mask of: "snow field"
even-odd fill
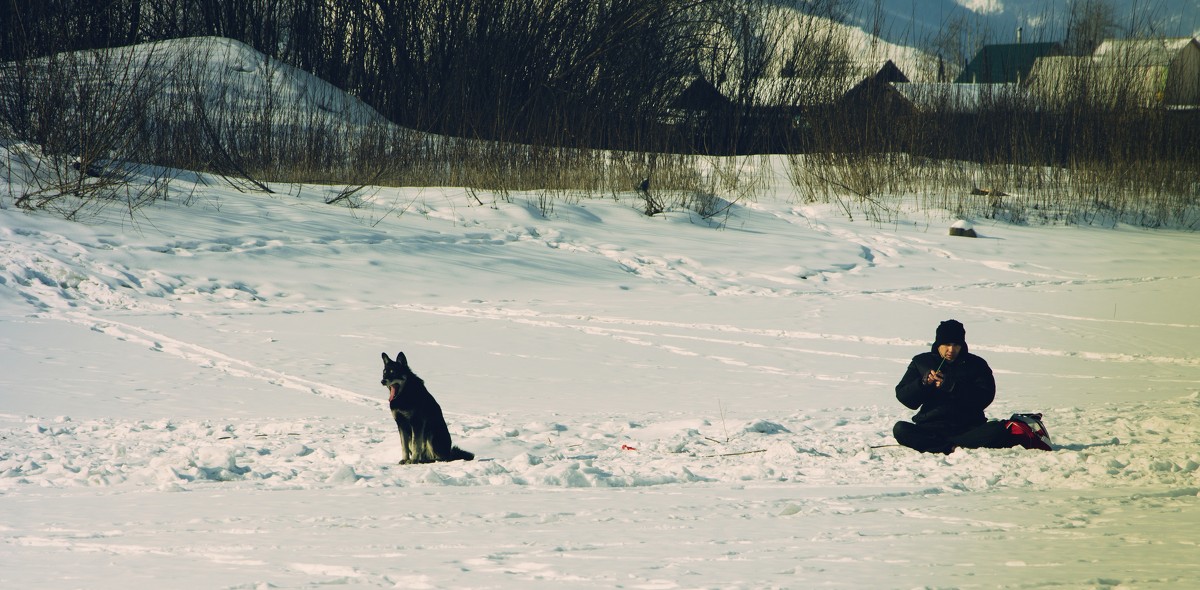
[[[892,195],[899,217],[888,225],[847,221],[834,206],[807,203],[781,180],[716,223],[680,209],[647,219],[630,198],[561,202],[544,218],[530,193],[480,208],[462,189],[381,189],[354,211],[321,204],[330,187],[276,186],[274,195],[241,193],[214,177],[180,173],[170,198],[129,217],[115,208],[79,224],[0,207],[0,588],[642,588],[1018,588],[1189,589],[1200,576],[1195,530],[1200,523],[1200,398],[1199,241],[1190,233],[1119,228],[1027,227],[973,220],[980,239],[949,238],[945,212],[912,211],[905,195]],[[963,320],[972,351],[989,359],[1001,388],[989,416],[1043,412],[1057,451],[971,450],[935,457],[888,446],[892,423],[910,416],[891,391],[911,355],[927,350],[938,320]],[[444,408],[456,444],[479,455],[479,461],[399,467],[400,445],[378,384],[381,352],[404,351]]]

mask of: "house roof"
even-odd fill
[[[887,59],[882,65],[878,65],[874,74],[870,77],[879,82],[895,82],[906,83],[911,81],[908,78],[891,59]]]
[[[729,105],[728,100],[713,84],[702,76],[688,77],[686,84],[672,102],[672,108],[676,108],[692,110],[706,110],[722,108]]]
[[[1026,78],[1037,58],[1055,53],[1060,47],[1058,43],[1047,42],[1045,43],[1025,43],[986,45],[980,50],[954,82],[962,84],[979,83],[1015,83]]]
[[[799,102],[811,102],[819,104],[829,104],[844,96],[848,91],[867,82],[882,84],[893,82],[909,82],[908,78],[891,59],[882,61],[858,60],[843,63],[844,75],[812,79],[795,77],[767,77],[756,79],[749,90],[753,107],[769,109],[776,108],[792,108]],[[701,76],[689,76],[678,80],[679,88],[671,104],[672,108],[691,110],[717,110],[733,105],[728,92],[735,90],[730,84],[715,84]]]
[[[1098,46],[1093,55],[1100,58],[1125,60],[1147,66],[1168,66],[1188,46],[1192,44],[1200,45],[1194,38],[1186,37],[1182,38],[1134,39],[1107,39]]]

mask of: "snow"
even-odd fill
[[[276,198],[210,187],[198,204],[156,203],[133,224],[116,214],[79,224],[9,209],[0,212],[4,270],[0,277],[0,490],[5,508],[0,580],[5,587],[84,588],[282,588],[340,584],[373,587],[739,587],[1186,587],[1196,576],[1198,386],[1196,241],[1193,233],[976,224],[981,239],[951,238],[940,224],[849,222],[830,207],[796,205],[785,191],[738,207],[722,228],[681,211],[645,218],[631,201],[593,200],[557,204],[548,219],[520,200],[480,208],[460,189],[378,189],[376,209],[353,211],[322,205],[318,187],[279,187]],[[1001,394],[988,413],[1044,412],[1056,452],[964,450],[938,458],[888,446],[891,423],[909,416],[890,391],[909,357],[927,348],[937,322],[953,316],[967,324],[970,346],[995,366]],[[482,460],[404,467],[378,379],[382,352],[404,351],[446,410],[456,442]],[[394,202],[415,203],[404,215],[371,216]]]
[[[400,588],[1190,588],[1200,576],[1200,452],[1199,241],[1186,231],[1007,225],[970,219],[979,239],[949,236],[951,217],[907,208],[889,225],[848,220],[837,206],[804,203],[786,181],[782,161],[751,161],[779,171],[775,183],[713,222],[681,209],[646,218],[633,197],[561,200],[543,217],[536,192],[478,202],[461,188],[378,188],[355,210],[322,204],[337,187],[273,185],[274,194],[240,192],[214,177],[182,177],[171,184],[172,197],[129,215],[114,207],[78,223],[4,207],[0,215],[0,586],[7,588],[305,588],[329,586]],[[1000,391],[989,416],[1042,411],[1057,450],[963,450],[934,457],[891,446],[891,424],[911,416],[892,392],[910,357],[927,349],[939,320],[964,321],[971,350],[994,366]],[[379,381],[381,352],[403,352],[444,408],[456,444],[480,457],[472,462],[398,466],[401,450]]]

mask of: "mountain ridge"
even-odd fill
[[[957,26],[967,38],[962,41],[979,45],[1023,41],[1062,41],[1065,37],[1070,11],[1070,0],[879,0],[861,2],[858,11],[848,16],[848,23],[890,42],[922,48],[927,46],[939,35]],[[1140,36],[1174,37],[1200,36],[1200,0],[1109,0],[1117,25],[1123,29],[1117,36],[1128,36],[1128,31],[1133,30]]]

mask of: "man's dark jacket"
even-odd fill
[[[913,418],[913,422],[949,436],[960,434],[986,422],[984,410],[995,399],[996,387],[992,371],[983,358],[970,354],[964,344],[963,353],[952,363],[943,363],[935,348],[930,352],[913,357],[904,376],[896,387],[896,398],[910,409],[919,410]],[[945,381],[942,387],[923,383],[924,376],[934,370],[938,370],[939,364]]]

